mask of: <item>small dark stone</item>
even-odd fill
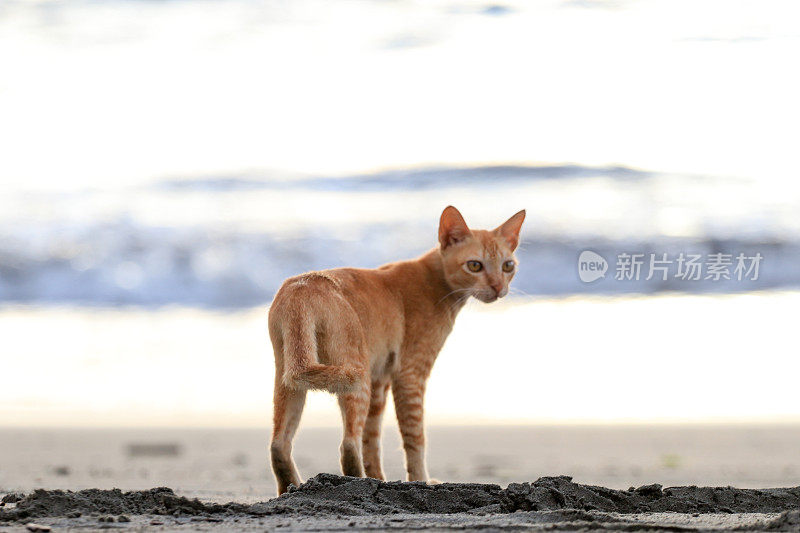
[[[125,515],[120,515],[117,519],[118,522],[130,522],[130,518],[129,518]]]
[[[655,483],[656,484],[644,485],[639,487],[635,489],[635,492],[643,496],[650,497],[660,497],[663,495],[662,490],[662,485]]]
[[[25,496],[21,493],[10,493],[3,496],[2,500],[0,500],[3,504],[12,503],[16,503],[22,500]]]

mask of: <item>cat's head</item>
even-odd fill
[[[440,250],[446,279],[451,288],[469,294],[486,303],[490,303],[508,294],[510,280],[515,276],[518,262],[514,254],[519,242],[519,233],[525,217],[525,210],[518,212],[497,228],[493,230],[483,230],[469,229],[459,211],[454,206],[447,206],[440,217],[439,236]]]

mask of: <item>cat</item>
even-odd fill
[[[376,269],[341,268],[306,273],[286,280],[278,291],[269,310],[269,331],[276,362],[273,431],[270,452],[279,495],[302,482],[291,455],[292,441],[299,423],[308,390],[325,390],[337,395],[344,427],[340,450],[342,471],[344,475],[383,479],[380,446],[382,414],[391,388],[406,458],[408,481],[429,481],[425,458],[425,440],[423,422],[423,396],[432,366],[454,324],[456,316],[470,296],[488,304],[506,295],[518,263],[514,254],[526,211],[520,211],[494,230],[470,230],[457,208],[448,205],[439,217],[438,246],[416,259],[387,264]]]

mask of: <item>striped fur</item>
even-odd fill
[[[286,280],[276,295],[269,312],[269,331],[275,357],[276,369],[271,460],[280,495],[292,484],[299,485],[301,479],[291,456],[292,441],[299,423],[308,390],[325,390],[338,395],[344,429],[340,451],[343,474],[384,479],[381,463],[380,440],[382,415],[391,389],[403,441],[409,480],[429,481],[425,460],[425,437],[423,419],[423,403],[426,383],[434,362],[467,298],[471,296],[488,303],[506,295],[515,271],[503,272],[503,263],[516,260],[513,254],[525,214],[522,210],[495,230],[469,230],[460,213],[452,205],[441,213],[438,247],[416,259],[389,264],[376,269],[343,268],[303,274]],[[468,261],[481,261],[481,271],[470,271]]]

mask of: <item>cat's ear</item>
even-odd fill
[[[500,226],[494,230],[494,233],[505,239],[508,243],[512,251],[515,250],[519,243],[519,234],[526,215],[526,210],[522,210],[510,217],[510,218]]]
[[[439,241],[442,249],[462,241],[472,234],[459,211],[454,206],[448,206],[443,211],[440,218],[439,233]]]

